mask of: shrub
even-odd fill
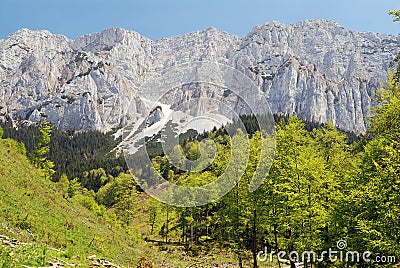
[[[105,206],[101,205],[98,204],[93,197],[90,192],[87,192],[81,195],[77,195],[76,198],[79,203],[88,209],[93,212],[98,216],[104,216],[106,212],[106,210]]]
[[[26,149],[24,144],[8,138],[3,140],[5,145],[10,148],[16,149],[17,152],[22,155],[26,155]]]

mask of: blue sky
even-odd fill
[[[27,28],[35,30],[46,29],[54,33],[63,34],[73,39],[84,34],[100,31],[106,28],[115,27],[121,27],[136,31],[152,39],[172,36],[203,29],[213,26],[221,30],[243,36],[255,26],[273,20],[277,20],[286,23],[292,23],[303,20],[319,18],[335,20],[345,27],[354,30],[396,34],[400,33],[400,23],[393,23],[391,17],[386,13],[390,9],[400,9],[400,3],[393,0],[249,0],[238,1],[234,0],[113,0],[106,1],[100,0],[22,0],[1,0],[0,9],[0,38],[2,39],[21,28]]]

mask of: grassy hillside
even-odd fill
[[[95,255],[102,258],[106,258],[112,262],[127,263],[133,254],[134,249],[130,246],[131,242],[124,231],[107,216],[97,216],[74,199],[66,199],[62,184],[53,183],[47,180],[41,175],[41,171],[34,168],[29,162],[25,155],[24,146],[11,139],[0,139],[0,235],[7,237],[1,238],[4,246],[0,247],[0,266],[6,267],[24,265],[45,265],[56,260],[56,258],[72,263],[92,263],[87,257]],[[19,247],[7,240],[17,239]]]
[[[104,212],[100,215],[84,206],[85,196],[81,194],[69,199],[67,190],[61,182],[55,183],[48,180],[29,161],[26,156],[25,147],[13,139],[0,139],[0,267],[33,267],[48,266],[57,262],[65,267],[75,264],[82,267],[114,267],[101,265],[110,262],[121,267],[186,267],[191,264],[198,268],[202,265],[210,266],[215,263],[224,263],[231,267],[230,261],[233,257],[231,253],[224,250],[218,252],[214,249],[200,256],[191,254],[184,251],[182,246],[162,243],[157,231],[152,237],[150,231],[148,215],[149,208],[161,205],[143,194],[138,194],[131,202],[133,209],[134,220],[127,226],[116,219],[113,209]],[[165,217],[165,211],[158,211],[157,221],[154,229],[160,229]],[[171,232],[172,240],[178,240],[179,235]],[[171,226],[177,218],[170,214]],[[151,242],[146,242],[147,238],[156,239]]]

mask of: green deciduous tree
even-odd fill
[[[271,177],[272,195],[269,201],[272,208],[273,216],[274,242],[279,244],[274,246],[278,249],[284,249],[290,252],[294,250],[301,251],[310,248],[320,248],[321,242],[319,233],[325,222],[327,213],[322,205],[321,198],[323,183],[326,175],[323,160],[317,149],[317,144],[311,137],[307,131],[303,122],[296,118],[290,116],[288,124],[281,123],[278,128],[277,137],[277,150],[274,165],[271,170]]]
[[[394,81],[393,75],[389,74],[389,78],[387,84],[380,91],[377,100],[377,107],[372,111],[374,112],[370,121],[370,131],[373,138],[366,144],[361,166],[362,170],[360,176],[354,178],[354,185],[353,189],[345,199],[348,203],[343,206],[349,208],[346,214],[349,224],[349,229],[354,232],[349,234],[350,239],[363,250],[367,250],[381,254],[398,254],[400,250],[399,242],[400,238],[400,146],[400,85]]]

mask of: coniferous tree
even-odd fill
[[[55,173],[54,168],[54,163],[48,159],[48,154],[50,150],[49,144],[51,139],[52,127],[48,121],[43,121],[40,125],[39,129],[40,133],[39,135],[35,137],[37,143],[34,150],[31,152],[30,157],[31,162],[38,168],[43,170],[46,178],[51,178],[54,173]]]

